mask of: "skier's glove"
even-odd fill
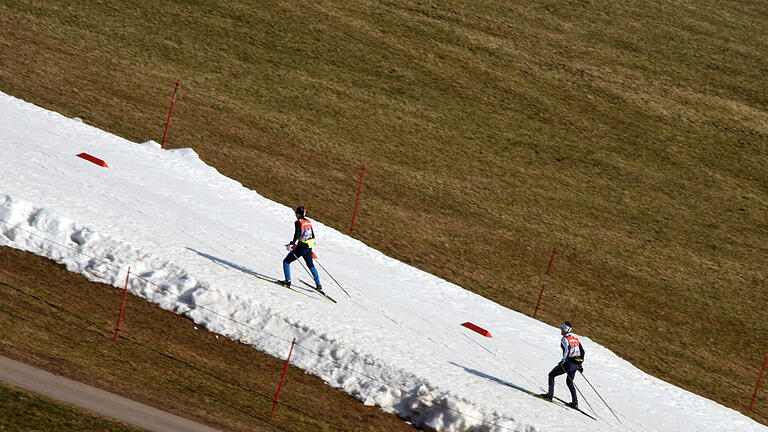
[[[290,244],[285,244],[285,247],[287,251],[290,251],[291,250],[291,246],[293,246],[289,243]]]
[[[583,373],[583,365],[580,364],[578,367],[578,371],[582,373]]]

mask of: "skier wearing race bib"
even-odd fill
[[[554,378],[563,374],[567,375],[566,383],[571,394],[572,401],[566,405],[574,408],[578,408],[578,402],[574,380],[576,371],[583,371],[582,362],[583,364],[585,352],[579,340],[571,334],[572,326],[570,322],[566,321],[561,327],[561,348],[563,352],[563,356],[559,364],[552,369],[548,376],[548,392],[539,396],[551,401],[554,394]]]
[[[305,217],[306,211],[305,207],[300,206],[295,209],[296,220],[294,224],[295,229],[292,241],[284,246],[290,251],[283,261],[283,267],[285,280],[279,282],[280,284],[291,287],[291,279],[290,264],[299,258],[303,258],[305,261],[309,270],[312,273],[318,292],[323,293],[318,273],[314,265],[312,248],[316,245],[315,237],[311,221]]]

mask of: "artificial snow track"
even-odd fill
[[[538,393],[544,388],[547,372],[559,358],[559,331],[391,258],[315,221],[320,260],[352,295],[347,298],[323,273],[325,290],[340,302],[336,305],[311,295],[302,295],[251,276],[257,274],[279,278],[285,243],[293,233],[292,209],[266,199],[204,164],[191,149],[163,151],[156,143],[136,144],[0,93],[0,146],[4,155],[0,162],[0,243],[49,257],[96,281],[122,286],[128,266],[132,268],[130,291],[219,333],[283,358],[293,337],[300,341],[291,363],[370,404],[376,404],[423,428],[452,431],[477,430],[563,431],[568,430],[730,430],[763,431],[767,428],[738,413],[649,376],[582,336],[587,352],[586,373],[625,423],[620,425],[585,386],[580,386],[601,419],[596,422],[571,411],[534,398],[516,388]],[[459,326],[469,320],[493,331],[494,338],[486,339]],[[75,156],[83,151],[109,162],[109,168],[100,167]],[[567,394],[561,379],[556,390],[561,397]]]

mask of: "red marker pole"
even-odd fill
[[[359,185],[357,193],[356,201],[353,213],[353,216],[349,232],[350,236],[351,235],[353,230],[356,217],[357,214],[360,195],[363,182],[363,178],[365,171],[365,164],[363,164],[362,167]]]
[[[543,294],[547,281],[553,261],[556,253],[556,248],[554,248],[548,267],[545,276],[543,284],[541,290],[540,294],[533,317],[535,318],[537,314],[543,295]]]
[[[119,315],[113,340],[115,341],[118,339],[118,335],[123,314],[125,304],[126,300],[128,283],[130,275],[130,266],[128,269],[128,273],[126,277],[125,287],[122,299]]]
[[[278,403],[278,399],[284,382],[287,371],[292,353],[296,340],[294,337],[292,343],[289,353],[284,369],[278,389],[276,394],[271,412],[269,418],[272,419],[275,412],[276,407]]]
[[[179,80],[177,79],[174,90],[172,99],[168,116],[163,136],[161,143],[161,148],[164,148],[164,144],[166,140],[167,134],[168,129],[173,109],[176,99],[177,95],[177,91],[179,87]]]
[[[750,406],[750,410],[753,408],[760,384],[766,365],[768,361],[768,350],[767,348],[766,352],[762,365],[753,397]]]

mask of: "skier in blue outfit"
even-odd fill
[[[563,374],[567,374],[566,384],[571,394],[572,401],[566,405],[578,410],[578,402],[576,390],[573,380],[574,380],[576,371],[583,371],[582,364],[584,360],[585,351],[577,337],[571,335],[572,325],[567,321],[561,325],[561,348],[563,352],[563,356],[559,364],[552,369],[548,376],[548,392],[540,395],[542,398],[552,401],[554,394],[554,381],[555,377]]]
[[[286,244],[286,248],[290,251],[283,261],[283,267],[285,280],[278,282],[287,287],[291,287],[291,279],[290,264],[299,258],[303,258],[316,283],[316,290],[324,294],[322,290],[322,286],[320,282],[319,275],[314,265],[312,248],[316,245],[315,237],[311,221],[305,217],[306,209],[302,206],[298,206],[295,211],[296,221],[293,223],[295,228],[293,238],[290,243]]]

